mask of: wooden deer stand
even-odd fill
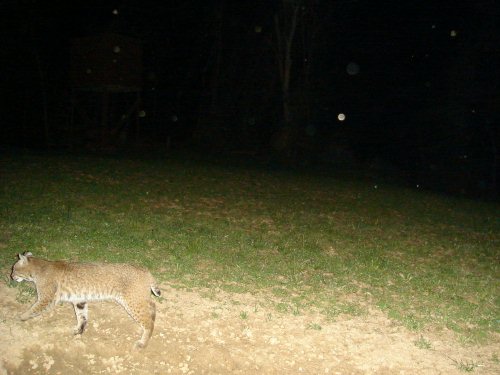
[[[142,48],[139,40],[116,33],[107,33],[94,36],[73,39],[71,47],[71,63],[70,76],[71,86],[70,131],[70,148],[76,143],[95,149],[103,150],[112,149],[130,140],[131,135],[137,138],[139,131],[139,119],[141,108],[142,74]]]

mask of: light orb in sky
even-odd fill
[[[118,13],[118,9],[114,9],[112,12],[113,15],[118,15],[119,11]]]
[[[121,50],[122,49],[118,46],[114,46],[113,48],[113,52],[115,53],[119,53]]]
[[[359,73],[360,69],[359,65],[358,64],[354,62],[350,62],[346,67],[346,70],[349,75],[356,75]]]
[[[343,121],[347,118],[346,117],[344,113],[339,113],[337,117],[337,118],[339,121]]]
[[[457,36],[457,31],[455,30],[451,30],[450,32],[450,36],[453,38]]]

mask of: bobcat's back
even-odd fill
[[[34,282],[37,286],[48,285],[56,285],[56,299],[61,301],[100,300],[120,298],[133,294],[148,295],[152,292],[158,296],[160,292],[153,277],[149,271],[143,268],[127,264],[89,263],[75,263],[60,261],[48,261],[41,259],[29,257],[26,262],[19,261],[13,266],[12,278],[18,281],[26,280]]]

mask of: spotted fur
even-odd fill
[[[24,280],[35,283],[38,299],[21,317],[23,321],[37,316],[51,309],[59,302],[69,302],[73,304],[77,322],[74,334],[83,334],[88,321],[88,301],[103,300],[113,300],[120,304],[127,312],[142,328],[142,336],[136,343],[136,347],[145,348],[153,332],[155,317],[155,305],[150,297],[151,291],[155,296],[160,296],[161,292],[150,272],[146,269],[126,264],[88,263],[77,263],[61,261],[48,261],[34,257],[29,251],[18,255],[18,260],[12,267],[11,278],[19,283]]]

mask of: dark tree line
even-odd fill
[[[207,1],[189,0],[168,5],[152,1],[124,0],[116,4],[120,12],[119,23],[111,13],[113,7],[98,1],[78,1],[55,5],[20,0],[2,3],[2,12],[11,16],[2,33],[3,102],[7,108],[1,143],[8,144],[65,146],[59,139],[67,120],[67,87],[70,37],[93,34],[108,30],[113,21],[115,31],[141,39],[144,47],[144,76],[143,103],[146,117],[142,118],[137,144],[158,147],[188,145],[215,152],[248,154],[294,164],[328,163],[396,170],[415,184],[460,192],[482,191],[494,194],[498,191],[499,86],[500,80],[496,67],[500,64],[499,34],[495,1],[433,2],[428,9],[390,1],[384,8],[370,1],[329,0],[289,0]],[[350,62],[360,68],[359,72],[345,71]],[[346,122],[337,121],[338,113],[346,113]],[[456,28],[456,36],[449,35]]]

